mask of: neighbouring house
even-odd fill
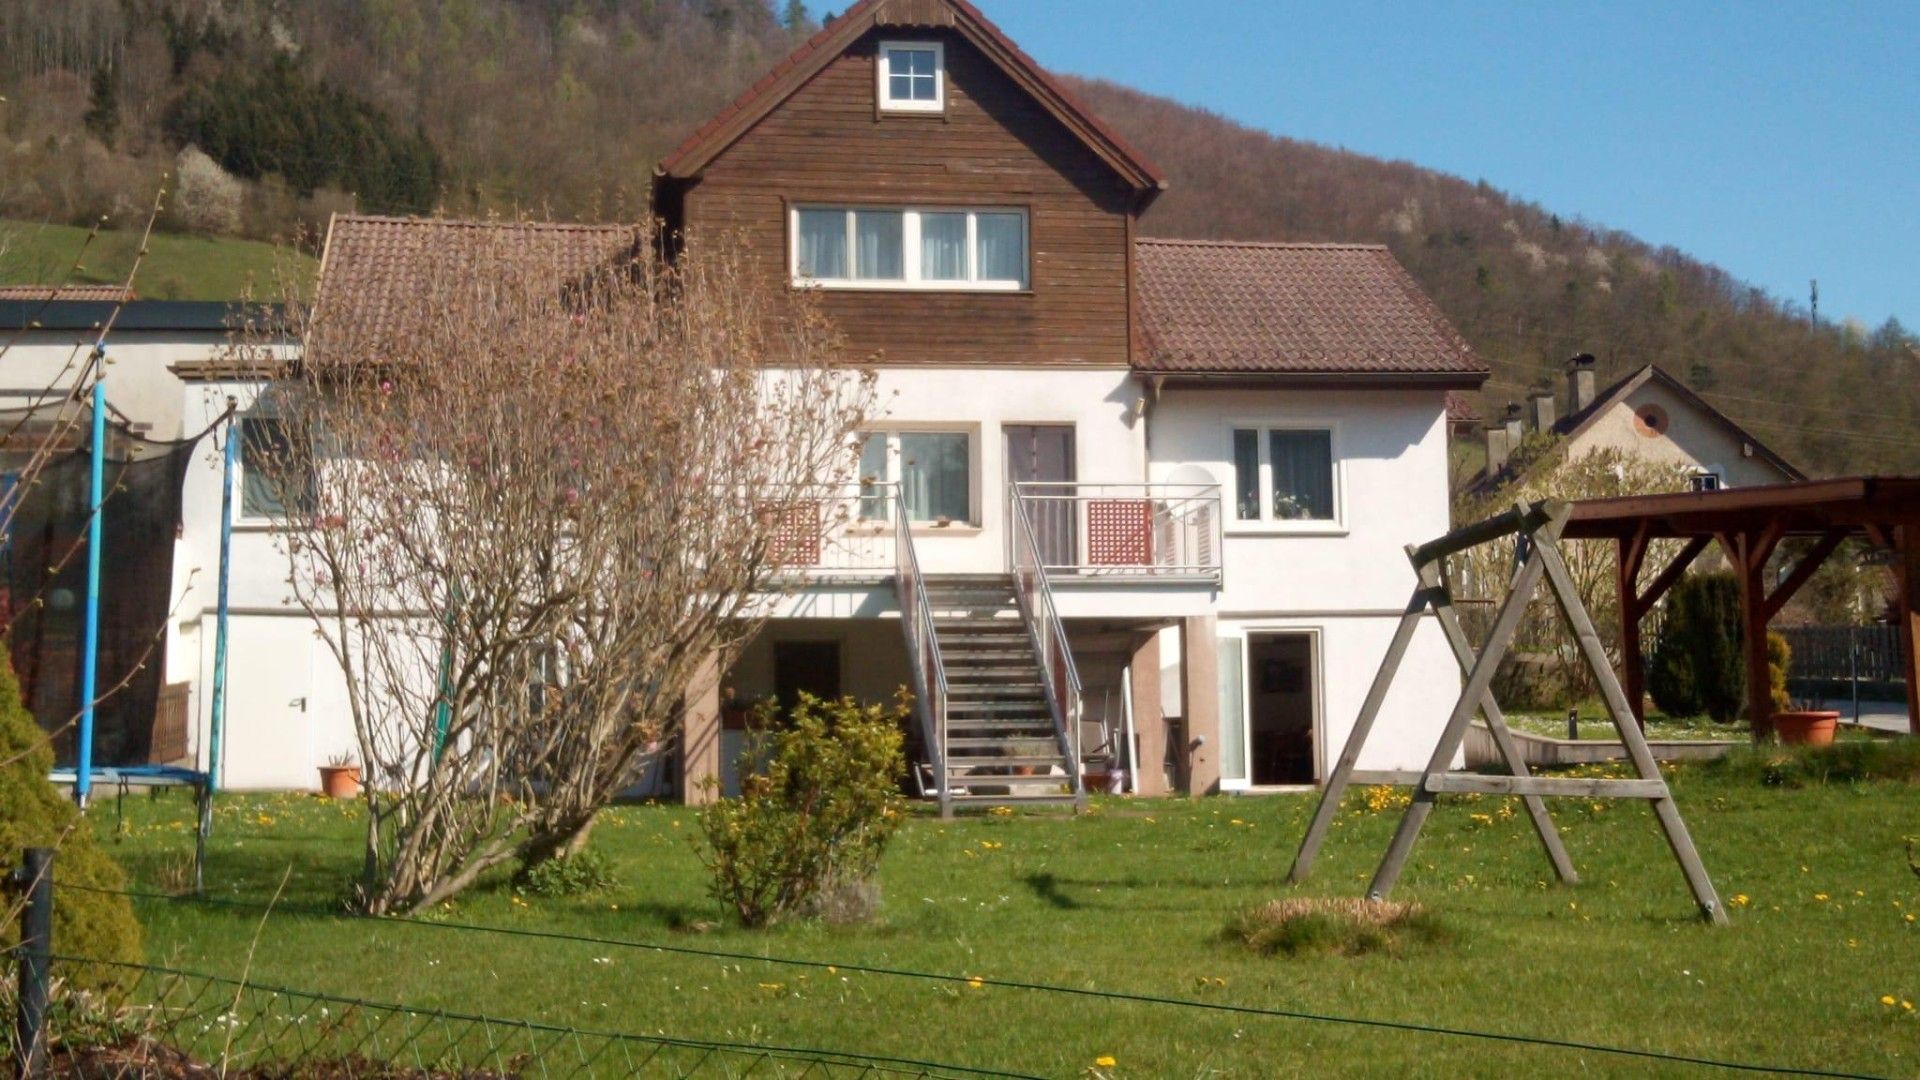
[[[1573,458],[1598,450],[1617,450],[1663,465],[1678,465],[1691,472],[1694,491],[1776,484],[1807,479],[1801,470],[1656,364],[1644,366],[1602,390],[1596,391],[1596,358],[1582,353],[1568,362],[1565,413],[1559,413],[1552,389],[1534,391],[1525,406],[1510,405],[1499,423],[1485,428],[1487,466],[1471,483],[1474,490],[1487,491],[1516,479],[1516,466],[1509,460],[1529,434],[1544,433],[1561,440],[1558,452]]]
[[[207,421],[185,409],[185,383],[175,370],[212,363],[240,322],[273,316],[271,309],[216,302],[139,301],[119,287],[0,288],[0,336],[7,372],[0,400],[0,497],[8,505],[9,533],[0,539],[0,602],[7,614],[10,651],[27,706],[55,735],[61,760],[72,761],[72,723],[81,703],[82,602],[87,586],[84,542],[89,519],[91,398],[74,394],[109,323],[102,359],[106,404],[105,478],[111,492],[102,515],[100,685],[111,690],[97,706],[95,761],[105,765],[184,763],[192,757],[191,696],[204,681],[195,656],[176,648],[156,653],[156,641],[194,635],[204,611],[176,588],[176,538],[182,528],[182,481],[206,453]],[[35,481],[23,487],[15,481],[30,468]],[[44,464],[30,462],[39,451],[52,453]]]
[[[642,783],[698,801],[710,776],[732,785],[741,703],[808,693],[888,700],[904,685],[919,699],[913,738],[923,788],[953,802],[1065,797],[1079,768],[1131,773],[1141,793],[1230,791],[1317,784],[1332,768],[1415,582],[1403,548],[1447,531],[1449,392],[1478,389],[1490,372],[1384,247],[1143,239],[1138,218],[1164,187],[1160,174],[964,0],[861,0],[784,60],[665,159],[655,177],[654,212],[675,239],[723,228],[746,238],[760,272],[784,286],[809,289],[876,376],[883,409],[864,438],[859,481],[820,483],[793,550],[811,553],[775,618],[719,683],[691,702],[681,749]],[[234,539],[232,682],[223,778],[229,787],[312,787],[316,765],[351,742],[338,671],[283,585],[287,565],[268,532],[278,510],[247,486],[243,460]],[[379,326],[406,309],[410,258],[491,228],[564,273],[633,254],[635,229],[341,217],[332,224],[315,301],[325,334]],[[1424,763],[1460,677],[1437,626],[1418,635],[1359,766],[1403,770]],[[186,478],[177,578],[197,566],[186,609],[204,611],[219,538],[220,466],[210,459]],[[231,397],[270,441],[271,410],[254,408],[268,372],[179,365],[186,427],[218,418]],[[168,670],[198,679],[210,666],[211,635],[176,619]]]

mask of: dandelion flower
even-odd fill
[[[1112,1055],[1102,1055],[1096,1058],[1094,1064],[1099,1067],[1106,1068],[1110,1068],[1117,1065],[1117,1059]]]
[[[985,982],[981,977],[975,976],[967,978],[967,984],[970,988],[978,990],[984,988]]]
[[[1818,902],[1825,902],[1829,900],[1829,894],[1822,892],[1818,892],[1814,894],[1813,899]]]
[[[1896,999],[1891,995],[1883,995],[1880,999],[1881,1004],[1891,1007],[1896,1004]]]

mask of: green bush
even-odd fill
[[[55,761],[47,738],[23,704],[12,666],[0,655],[0,859],[8,869],[19,866],[27,847],[55,847],[54,878],[59,885],[88,887],[56,890],[52,950],[58,955],[134,964],[141,960],[141,931],[127,898],[88,890],[125,888],[122,870],[97,846],[92,829],[75,808],[46,778]],[[96,989],[130,980],[131,972],[107,966],[62,966],[61,973],[76,989]],[[0,918],[0,945],[10,949],[19,940],[16,918]]]
[[[701,813],[701,858],[711,874],[711,893],[749,927],[768,926],[788,916],[815,910],[822,896],[851,889],[870,878],[905,813],[897,785],[905,769],[901,723],[905,710],[858,706],[851,698],[826,703],[803,693],[787,727],[767,734],[764,742],[743,756],[742,795],[716,802]],[[766,763],[756,771],[748,771],[758,761]]]
[[[617,885],[618,879],[609,859],[593,849],[583,849],[568,855],[559,855],[522,868],[514,879],[516,887],[532,895],[554,898],[582,895],[602,891]]]
[[[1745,692],[1741,645],[1739,581],[1731,574],[1696,574],[1682,579],[1669,595],[1665,619],[1648,668],[1648,689],[1657,707],[1672,717],[1706,715],[1723,724],[1739,717]]]
[[[1920,738],[1846,738],[1825,747],[1746,747],[1702,767],[1704,775],[1726,780],[1789,789],[1874,782],[1920,784]]]

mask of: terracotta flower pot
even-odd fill
[[[349,799],[357,796],[361,788],[360,777],[360,767],[356,765],[344,766],[320,766],[319,771],[323,792],[327,797],[337,799]]]
[[[1794,711],[1774,714],[1772,721],[1774,730],[1784,745],[1828,746],[1833,743],[1840,714],[1836,711]]]

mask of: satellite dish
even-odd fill
[[[1220,481],[1205,467],[1193,464],[1184,464],[1175,469],[1166,478],[1165,483],[1169,485],[1192,485],[1203,486],[1214,485]]]

